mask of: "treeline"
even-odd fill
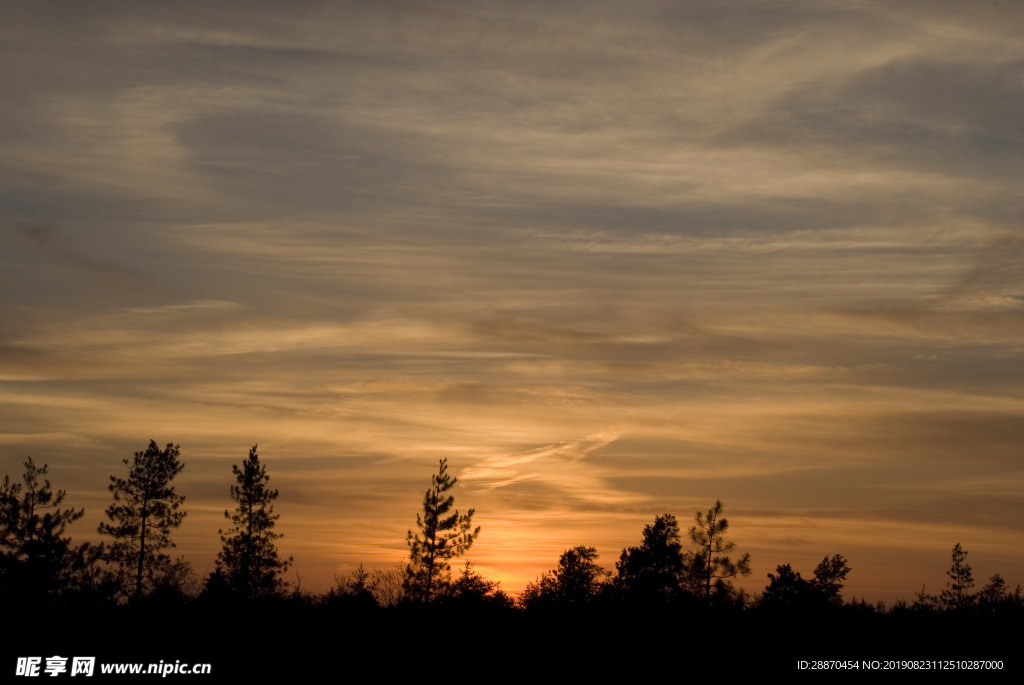
[[[122,461],[128,469],[125,477],[111,475],[109,488],[113,500],[97,530],[104,542],[73,545],[66,529],[85,514],[83,509],[64,508],[65,490],[55,490],[47,477],[48,466],[38,466],[29,456],[20,483],[6,476],[0,490],[0,598],[10,605],[57,606],[148,604],[182,604],[202,597],[243,602],[286,597],[290,591],[282,576],[293,560],[280,558],[275,541],[281,536],[273,530],[278,517],[272,508],[279,491],[270,489],[265,466],[260,463],[256,445],[251,448],[247,461],[232,467],[236,482],[228,491],[235,508],[224,513],[232,526],[219,532],[222,545],[214,570],[202,583],[186,559],[172,557],[166,552],[175,546],[170,534],[185,520],[184,497],[176,492],[172,481],[183,469],[178,445],[169,443],[162,449],[152,440],[147,448]]]
[[[887,604],[845,599],[841,593],[851,569],[841,553],[824,557],[807,579],[787,564],[776,567],[763,591],[752,595],[734,586],[735,577],[751,575],[750,554],[737,555],[721,501],[695,516],[684,537],[676,516],[662,513],[643,529],[639,545],[623,549],[613,569],[600,566],[596,548],[580,544],[564,551],[554,568],[527,585],[520,597],[514,599],[495,582],[480,575],[467,560],[455,573],[451,564],[470,550],[481,529],[473,525],[474,509],[460,514],[450,491],[456,483],[442,459],[407,538],[409,559],[388,569],[366,570],[362,565],[323,594],[306,593],[283,579],[293,560],[278,554],[274,503],[278,496],[254,445],[243,463],[232,467],[235,482],[227,489],[233,508],[224,512],[230,525],[219,533],[222,545],[214,571],[201,580],[184,558],[171,558],[172,534],[187,514],[172,482],[183,469],[178,445],[168,444],[162,449],[153,442],[125,462],[126,476],[110,476],[111,503],[98,529],[103,542],[74,544],[67,531],[85,512],[64,506],[66,492],[52,488],[46,468],[28,458],[20,481],[6,476],[0,489],[0,597],[7,606],[49,607],[188,606],[211,608],[228,605],[292,607],[315,611],[344,610],[365,615],[393,609],[418,610],[430,607],[498,615],[609,614],[638,611],[666,614],[687,611],[727,615],[752,611],[766,616],[816,613],[926,616],[941,615],[1018,617],[1024,610],[1021,586],[1011,589],[998,573],[976,591],[971,568],[959,543],[953,549],[946,589],[936,596],[919,590],[912,599]]]

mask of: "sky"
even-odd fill
[[[993,573],[1024,584],[1024,83],[1024,5],[1014,2],[871,1],[395,2],[11,2],[0,4],[0,472],[16,477],[30,454],[86,516],[69,530],[74,540],[98,540],[110,477],[150,441],[179,444],[185,468],[175,481],[189,514],[172,538],[201,575],[212,570],[236,465],[255,443],[278,496],[279,551],[295,560],[287,580],[320,592],[358,565],[388,569],[408,557],[406,538],[440,458],[458,478],[455,507],[474,510],[481,534],[469,555],[478,570],[515,594],[575,545],[593,545],[606,569],[658,514],[673,513],[686,531],[697,512],[722,500],[737,553],[750,552],[754,574],[739,585],[756,593],[780,563],[809,575],[823,556],[843,553],[852,569],[844,595],[885,601],[943,589],[954,543],[962,542],[979,586]]]

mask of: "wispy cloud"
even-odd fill
[[[645,499],[635,493],[616,492],[604,477],[611,471],[605,467],[597,467],[584,461],[591,452],[607,446],[619,438],[622,433],[605,431],[570,441],[552,444],[516,453],[492,457],[464,470],[460,476],[463,480],[472,482],[485,491],[513,486],[524,481],[533,481],[552,488],[563,496],[585,504],[619,504],[636,502]]]
[[[0,8],[0,206],[0,462],[13,473],[28,453],[46,459],[100,515],[110,472],[150,437],[181,441],[197,489],[190,500],[214,531],[223,462],[258,441],[294,493],[295,540],[324,585],[355,548],[327,546],[325,528],[351,531],[375,517],[393,538],[351,534],[382,563],[402,553],[407,511],[438,459],[447,456],[497,537],[478,548],[492,569],[512,563],[520,580],[552,566],[561,548],[584,541],[616,554],[654,513],[686,512],[720,496],[766,540],[761,553],[785,563],[791,540],[807,551],[834,533],[864,553],[854,568],[880,581],[901,539],[948,548],[937,510],[945,503],[982,507],[988,484],[1017,481],[1022,367],[1021,268],[1021,7],[1015,3],[892,2],[569,2],[544,5],[320,2],[202,6],[171,0],[137,5],[73,2]],[[971,515],[972,538],[999,551],[1007,530]],[[875,546],[855,529],[881,511],[894,521]],[[197,523],[184,552],[218,545]],[[362,487],[389,491],[378,500],[360,495]],[[524,558],[501,562],[502,543]],[[959,500],[950,489],[958,480],[971,484]],[[1003,573],[1024,572],[1020,558]]]

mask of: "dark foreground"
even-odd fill
[[[663,676],[675,681],[781,673],[789,677],[831,677],[838,670],[872,679],[882,670],[928,670],[930,676],[963,677],[968,670],[987,679],[1021,672],[1019,655],[1020,623],[1017,617],[986,618],[973,615],[885,615],[845,611],[793,614],[745,611],[571,610],[532,612],[408,606],[391,609],[332,611],[313,606],[190,607],[113,607],[4,615],[6,637],[0,668],[0,682],[39,682],[36,678],[18,675],[18,658],[40,657],[39,676],[49,682],[222,682],[284,680],[290,682],[348,681],[358,678],[438,681],[466,677],[480,682],[505,681],[510,676],[580,679],[610,675],[644,679]],[[117,663],[155,665],[167,675],[102,674],[102,666]],[[96,656],[93,676],[71,675],[71,659]],[[66,671],[49,678],[44,671],[48,657],[67,657]],[[209,664],[210,674],[181,672],[196,664]]]

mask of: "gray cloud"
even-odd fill
[[[770,146],[787,145],[816,149],[858,169],[866,165],[922,170],[971,182],[994,182],[1001,188],[1007,179],[1019,174],[1024,142],[1017,123],[1024,114],[1024,97],[1019,86],[1022,63],[1018,57],[1006,60],[958,61],[945,55],[942,59],[914,57],[895,60],[864,71],[838,83],[801,85],[779,97],[766,113],[723,136],[723,142],[746,145]]]

